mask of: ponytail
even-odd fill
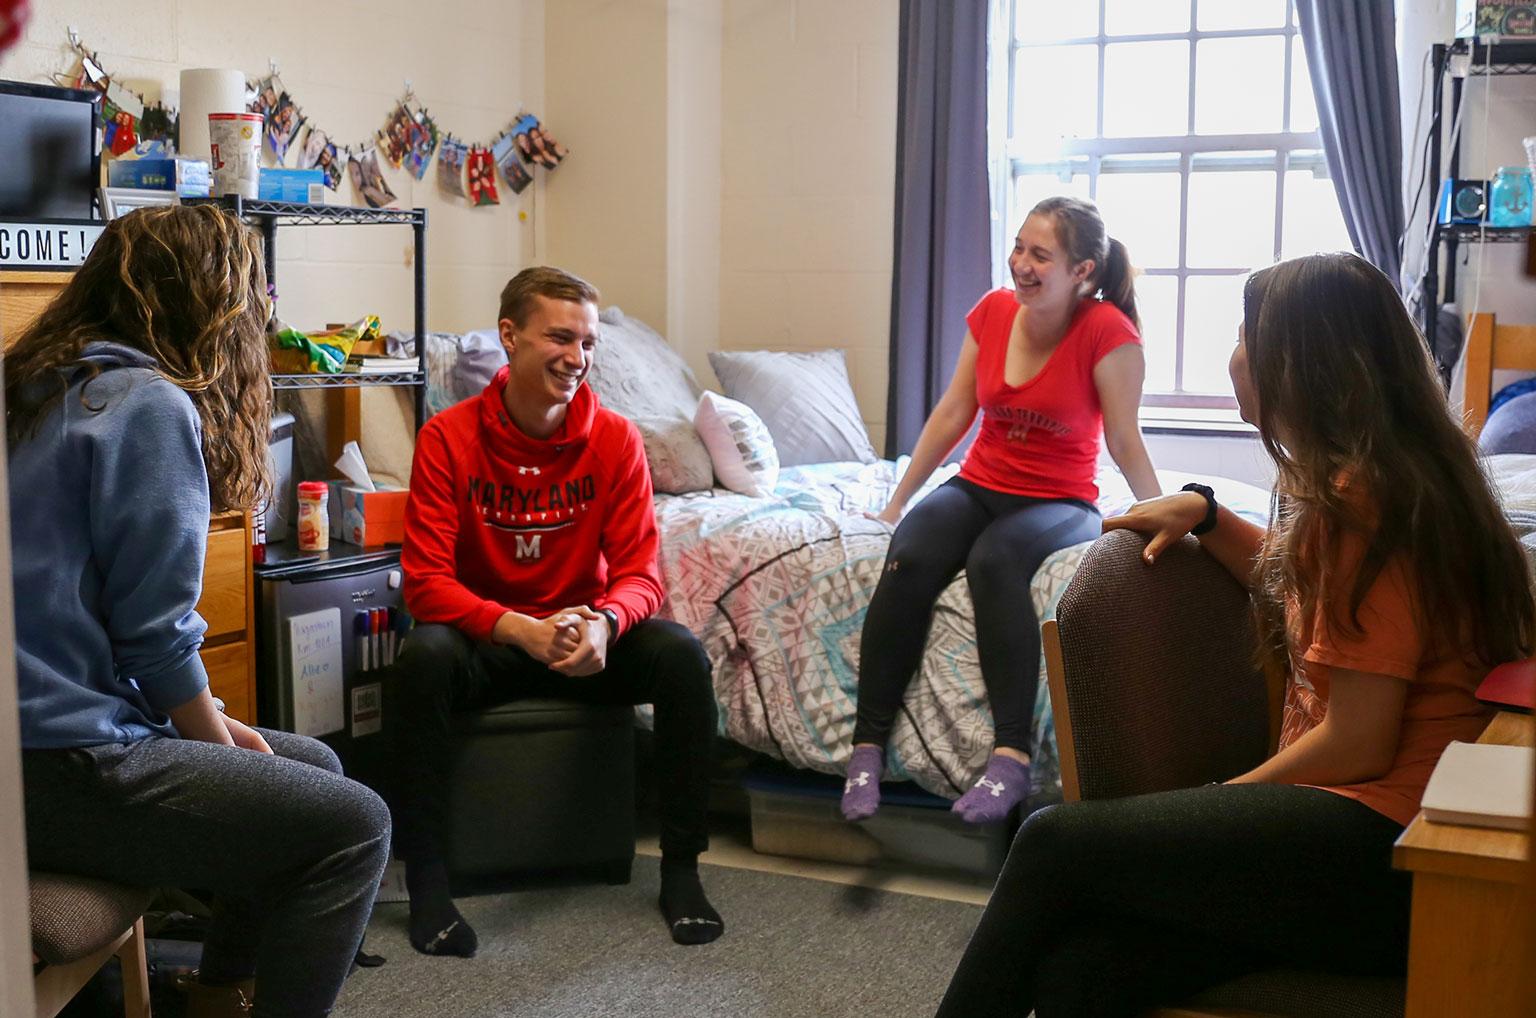
[[[1135,298],[1134,281],[1135,274],[1130,262],[1127,250],[1122,242],[1111,236],[1108,240],[1108,250],[1102,267],[1097,274],[1097,281],[1102,299],[1111,303],[1122,311],[1139,331],[1141,326]]]
[[[1030,215],[1048,215],[1054,219],[1057,238],[1075,264],[1092,260],[1096,267],[1090,283],[1103,299],[1120,309],[1139,330],[1141,326],[1134,293],[1134,274],[1125,245],[1108,235],[1096,204],[1088,200],[1064,196],[1055,196],[1041,200],[1031,210]]]

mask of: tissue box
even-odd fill
[[[180,197],[208,197],[211,193],[211,180],[209,164],[206,160],[176,157],[164,158],[117,159],[110,162],[108,168],[109,187],[175,191]]]
[[[1456,0],[1456,38],[1493,35],[1506,39],[1515,38],[1524,39],[1536,35],[1536,4],[1519,0]]]
[[[317,204],[325,203],[324,171],[318,168],[304,169],[262,167],[259,172],[258,194],[259,200]]]
[[[345,480],[331,480],[328,500],[332,539],[360,546],[371,546],[402,543],[404,512],[408,489],[389,487],[369,492]]]

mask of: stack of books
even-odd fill
[[[1532,806],[1532,749],[1528,747],[1451,742],[1437,763],[1423,796],[1421,807],[1428,821],[1522,830],[1529,826]]]
[[[413,357],[364,356],[352,355],[348,358],[344,366],[344,371],[349,373],[370,374],[389,374],[413,372],[419,370],[419,361]]]

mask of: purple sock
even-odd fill
[[[963,795],[951,808],[967,822],[975,825],[1002,821],[1014,806],[1025,799],[1030,789],[1030,766],[1008,756],[994,753],[990,758],[985,773],[975,786]]]
[[[844,793],[841,802],[842,813],[848,821],[857,821],[866,819],[876,814],[880,803],[879,782],[883,773],[883,750],[873,746],[860,746],[854,748],[848,764]]]

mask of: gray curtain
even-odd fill
[[[1401,265],[1399,240],[1403,232],[1400,114],[1393,0],[1297,0],[1297,11],[1315,96],[1326,159],[1355,250],[1398,283]]]
[[[990,286],[990,203],[987,162],[987,0],[901,0],[894,262],[886,456],[912,451],[927,416],[948,383],[965,333],[964,315]]]

